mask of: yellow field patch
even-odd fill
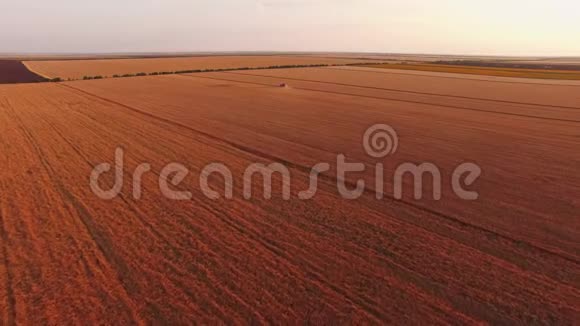
[[[388,69],[415,70],[420,71],[439,72],[465,74],[491,76],[526,78],[549,79],[570,80],[580,80],[580,71],[551,70],[539,69],[496,68],[452,65],[422,64],[381,64],[379,65],[366,66],[368,67]]]

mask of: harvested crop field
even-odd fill
[[[112,59],[102,60],[98,59],[86,60],[27,61],[26,65],[36,72],[53,78],[58,77],[65,79],[81,79],[85,76],[98,76],[111,77],[115,75],[162,72],[172,72],[185,70],[206,69],[219,69],[268,67],[273,66],[296,65],[343,64],[361,63],[361,60],[345,58],[329,58],[294,56],[199,56],[195,57],[157,58],[129,59]]]
[[[563,57],[559,58],[542,58],[530,59],[530,58],[518,60],[506,60],[501,62],[513,63],[518,64],[524,64],[547,65],[559,66],[564,65],[575,65],[580,67],[580,58],[576,57]]]
[[[501,68],[467,66],[446,64],[409,64],[397,63],[395,64],[388,64],[372,65],[372,68],[394,69],[403,70],[410,70],[436,72],[489,76],[523,78],[542,79],[565,80],[580,80],[580,70],[558,70],[536,69]]]
[[[185,324],[194,319],[202,323],[321,323],[325,321],[360,323],[426,324],[521,323],[574,324],[580,315],[580,242],[580,174],[579,130],[580,122],[580,82],[543,81],[475,76],[409,72],[354,67],[223,72],[70,82],[53,84],[0,86],[1,180],[0,195],[0,323],[147,323]],[[428,186],[423,200],[412,199],[412,179],[404,179],[404,199],[394,201],[392,176],[397,165],[406,162],[433,162],[443,171],[442,201],[430,199]],[[251,163],[276,163],[287,165],[292,175],[291,200],[282,200],[279,175],[275,175],[273,198],[265,199],[257,182],[251,199],[244,200],[242,176]],[[124,174],[122,194],[111,200],[99,199],[89,188],[91,169],[103,162],[114,164],[116,148],[124,148]],[[367,127],[379,123],[389,124],[399,133],[399,151],[383,160],[369,158],[360,142]],[[207,199],[198,184],[204,165],[222,162],[233,172],[233,199]],[[484,170],[480,179],[469,188],[480,193],[479,200],[467,201],[455,197],[448,178],[454,167],[466,161],[475,162]],[[354,188],[358,179],[365,180],[364,193],[358,200],[344,200],[337,191],[336,155],[344,154],[349,162],[362,162],[367,170],[345,176],[348,186]],[[174,189],[191,192],[191,199],[178,201],[162,196],[158,180],[164,166],[172,162],[183,164],[191,173]],[[298,200],[298,192],[308,188],[310,168],[320,162],[329,162],[332,168],[320,176],[318,192],[311,200]],[[132,174],[141,163],[149,163],[152,170],[143,176],[141,199],[134,199]],[[385,163],[385,198],[378,199],[373,167],[378,163]],[[222,178],[209,178],[211,189],[224,191]],[[102,186],[115,184],[112,171],[100,179]],[[79,72],[67,65],[71,76]]]
[[[46,79],[28,70],[26,66],[19,61],[13,60],[0,60],[0,84],[25,83],[40,82]]]

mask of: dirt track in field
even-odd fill
[[[580,116],[577,86],[512,84],[475,80],[451,80],[434,76],[392,75],[332,69],[217,73],[0,87],[0,146],[2,167],[0,189],[0,314],[3,324],[19,323],[106,322],[117,323],[246,321],[413,323],[574,323],[580,313],[579,242],[580,155],[578,151]],[[481,194],[473,203],[457,199],[445,183],[442,201],[412,199],[411,180],[406,180],[404,200],[376,199],[372,167],[378,162],[365,155],[360,141],[366,128],[375,123],[389,123],[400,135],[400,149],[385,162],[387,177],[399,162],[435,162],[447,177],[455,166],[465,161],[476,161],[485,171],[473,188]],[[296,192],[308,188],[308,168],[319,162],[335,162],[338,152],[367,165],[367,172],[350,175],[347,181],[366,180],[366,195],[354,202],[337,196],[335,169],[320,178],[320,191],[313,200],[299,201]],[[283,162],[291,169],[293,199],[285,202],[275,193],[273,200],[264,200],[257,188],[253,200],[243,200],[241,175],[252,162]],[[125,148],[125,178],[122,196],[106,202],[92,194],[87,181],[92,168],[102,162],[113,163],[115,148]],[[225,162],[234,174],[234,199],[213,201],[204,197],[197,184],[202,167],[211,162]],[[192,171],[178,188],[192,192],[192,200],[176,202],[163,197],[158,188],[158,174],[168,162],[180,162]],[[151,163],[152,170],[143,180],[143,199],[133,200],[130,176],[139,163]],[[223,181],[211,179],[213,189],[223,189]],[[112,175],[106,174],[102,185],[113,184]],[[288,82],[289,88],[275,87],[281,82]]]
[[[28,70],[28,69],[22,62],[14,60],[0,60],[0,84],[26,83],[30,83],[44,81],[44,78]]]
[[[27,61],[26,64],[33,70],[46,76],[68,79],[81,79],[85,76],[96,76],[111,77],[115,75],[162,72],[169,72],[200,69],[221,69],[266,67],[284,65],[342,64],[368,62],[363,60],[348,58],[334,58],[291,56],[207,56],[205,57],[150,58],[137,59],[75,60],[35,61]]]

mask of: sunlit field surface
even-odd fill
[[[295,323],[310,322],[422,324],[523,323],[574,324],[579,315],[580,167],[580,82],[508,78],[439,73],[402,70],[409,66],[394,69],[339,67],[219,72],[38,84],[0,86],[0,197],[0,324],[131,323],[185,324],[193,318],[200,323]],[[27,63],[44,76],[76,77],[179,68],[183,61],[137,60]],[[394,200],[392,176],[396,165],[405,162],[431,162],[440,168],[445,178],[441,200],[434,200],[427,186],[422,200],[413,199],[413,178],[404,179],[404,198]],[[365,180],[364,194],[357,200],[343,199],[337,191],[338,174],[334,167],[320,175],[318,193],[310,200],[299,200],[297,193],[309,187],[310,168],[321,161],[336,165],[337,154],[344,154],[350,162],[362,162],[368,169],[345,177],[349,187]],[[291,200],[280,198],[281,177],[274,175],[274,197],[265,200],[259,182],[253,189],[254,196],[247,201],[242,195],[242,176],[248,164],[283,163],[292,173]],[[122,192],[110,201],[97,198],[89,186],[90,171],[102,162],[113,164],[117,148],[124,148]],[[396,129],[400,143],[397,152],[381,160],[369,157],[360,143],[366,128],[381,122]],[[216,161],[227,165],[234,177],[232,199],[209,199],[199,188],[201,168]],[[476,201],[457,199],[448,180],[453,167],[466,161],[476,162],[484,172],[471,188],[480,194]],[[163,166],[176,161],[189,169],[189,175],[173,188],[191,192],[191,199],[175,201],[161,194],[158,180]],[[149,163],[152,170],[143,175],[141,199],[134,199],[131,174],[141,163]],[[374,165],[385,164],[384,198],[377,200]],[[209,178],[211,188],[223,194],[224,179]],[[113,170],[100,178],[103,189],[114,184]]]

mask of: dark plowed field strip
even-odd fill
[[[320,77],[320,69],[311,69],[312,76],[282,77],[291,71],[280,71],[278,77],[217,73],[0,87],[0,204],[0,324],[51,324],[74,323],[118,324],[257,323],[437,324],[514,323],[574,324],[580,314],[579,243],[580,182],[577,123],[553,119],[579,120],[577,111],[537,106],[542,104],[506,93],[501,96],[509,101],[532,101],[533,105],[502,103],[416,94],[412,96],[381,89],[371,89],[358,80],[342,80],[345,76]],[[447,177],[451,168],[464,161],[476,161],[485,172],[472,188],[480,192],[479,200],[467,202],[454,197],[446,178],[442,200],[413,200],[408,178],[404,181],[405,198],[399,202],[388,189],[384,199],[377,201],[373,170],[375,163],[385,163],[387,177],[398,163],[427,161],[437,164]],[[286,164],[292,175],[291,200],[281,199],[281,177],[275,174],[273,199],[264,199],[259,181],[253,186],[253,199],[244,200],[242,174],[251,163],[269,164],[274,162]],[[114,163],[115,149],[124,148],[122,191],[114,200],[98,199],[88,186],[91,169],[101,163]],[[399,151],[383,161],[367,157],[360,142],[365,129],[376,123],[387,123],[398,131]],[[233,199],[211,200],[202,193],[198,182],[204,166],[217,162],[225,163],[233,174]],[[345,154],[350,162],[362,162],[368,170],[346,176],[347,185],[353,189],[359,179],[365,181],[364,194],[357,200],[342,199],[337,192],[336,155]],[[158,189],[163,167],[172,161],[184,165],[190,172],[173,190],[191,192],[191,200],[168,200]],[[334,168],[320,176],[318,193],[312,200],[298,200],[298,192],[309,187],[309,166],[328,161]],[[134,199],[132,173],[144,162],[152,169],[143,176],[141,198]],[[209,184],[216,192],[225,189],[222,178],[209,178]],[[111,186],[115,183],[113,172],[102,175],[101,186]],[[572,93],[560,101],[575,104]],[[289,88],[277,87],[278,82],[289,82]],[[385,188],[392,189],[392,179],[387,179]],[[333,79],[334,83],[305,81]],[[456,95],[469,96],[470,88]]]
[[[0,84],[27,83],[31,83],[38,82],[47,80],[45,78],[34,73],[29,70],[22,62],[13,60],[0,60]]]

